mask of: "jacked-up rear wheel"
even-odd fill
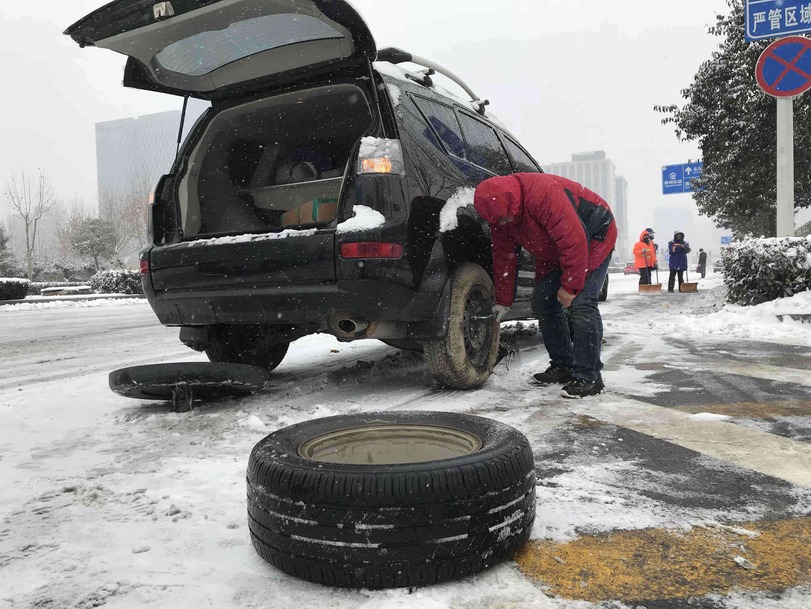
[[[451,277],[451,297],[448,334],[444,339],[425,343],[425,357],[431,372],[440,383],[450,388],[467,389],[480,387],[489,377],[498,355],[499,327],[491,310],[495,302],[494,285],[483,267],[468,263],[459,267]]]

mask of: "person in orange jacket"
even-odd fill
[[[655,245],[653,241],[653,232],[647,229],[640,234],[640,239],[634,246],[633,251],[635,262],[635,266],[638,270],[640,275],[639,285],[648,285],[652,284],[651,277],[657,261]]]

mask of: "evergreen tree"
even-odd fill
[[[662,123],[675,125],[677,135],[682,141],[696,141],[701,149],[704,166],[703,175],[695,185],[701,189],[693,194],[700,212],[737,235],[749,234],[771,236],[776,234],[776,101],[760,89],[754,76],[758,58],[771,41],[749,43],[744,40],[744,12],[742,0],[726,0],[731,10],[728,15],[718,15],[716,25],[709,29],[709,33],[722,39],[719,48],[699,69],[694,82],[681,93],[688,102],[683,106],[656,106],[655,110],[669,114]],[[811,204],[811,93],[794,99],[795,127],[795,208],[805,208]]]
[[[21,269],[8,245],[9,237],[3,224],[0,222],[0,277],[16,277],[20,275]]]
[[[100,262],[114,257],[116,244],[113,226],[108,222],[94,218],[83,220],[81,225],[71,234],[71,244],[74,251],[80,256],[92,259],[96,271],[100,271]]]

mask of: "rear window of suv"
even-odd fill
[[[423,98],[414,96],[415,103],[422,112],[439,137],[449,154],[465,160],[465,144],[454,108]]]
[[[454,108],[422,97],[413,96],[414,101],[440,139],[447,153],[454,157],[465,160],[498,175],[507,175],[513,172],[508,156],[497,135],[492,127],[462,112],[456,112]],[[539,171],[533,164],[533,169],[522,169],[519,171]]]
[[[488,125],[461,112],[460,119],[462,129],[466,142],[467,160],[498,175],[507,175],[512,173],[512,168],[505,152],[494,130]]]
[[[232,62],[266,51],[298,43],[343,38],[342,34],[323,21],[307,15],[297,14],[277,14],[252,18],[230,24],[226,29],[201,32],[175,42],[166,47],[156,54],[156,61],[167,70],[189,76],[202,76]]]
[[[516,173],[526,172],[535,173],[539,173],[540,169],[524,150],[522,149],[509,138],[504,138],[506,147],[512,159]]]

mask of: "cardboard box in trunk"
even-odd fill
[[[338,200],[333,198],[328,199],[315,199],[290,210],[286,212],[282,215],[282,222],[283,226],[291,226],[332,221],[337,213]]]

